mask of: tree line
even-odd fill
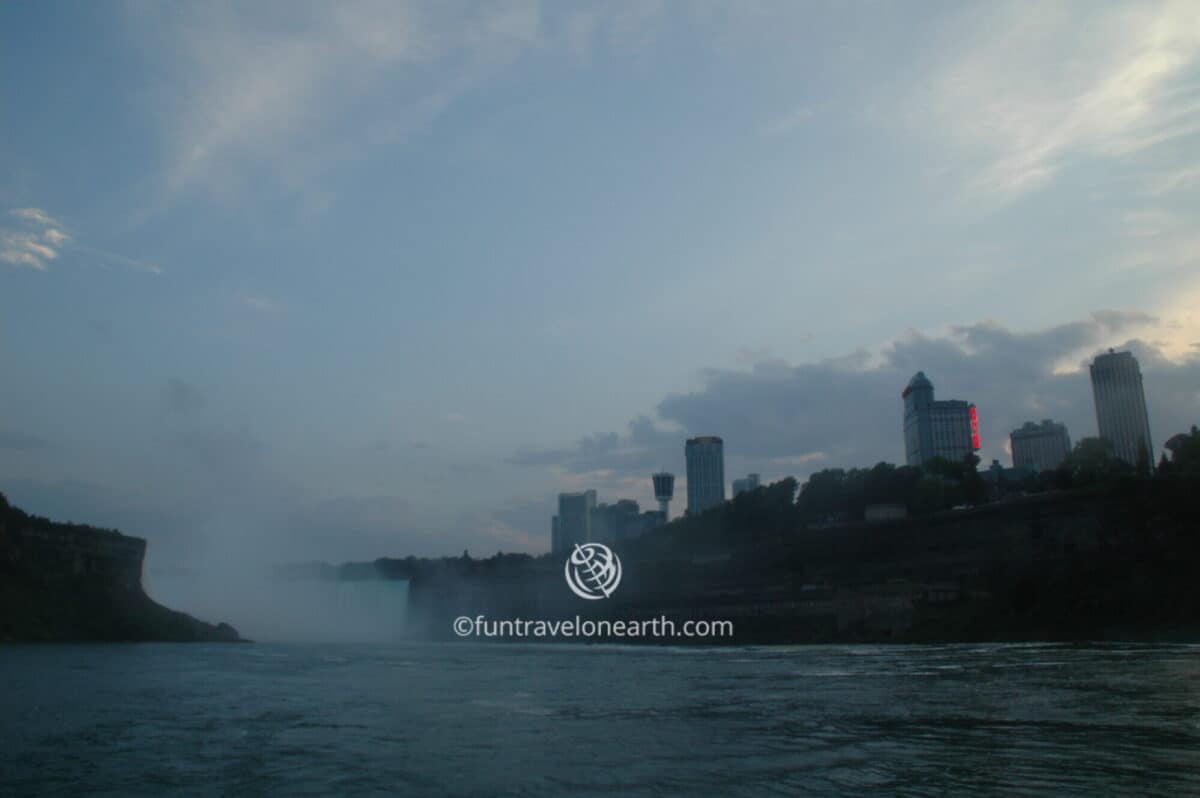
[[[1095,436],[1079,440],[1058,468],[1038,473],[1009,473],[987,481],[978,469],[980,459],[972,453],[959,462],[936,457],[916,467],[882,462],[866,468],[830,468],[813,473],[801,486],[793,476],[742,494],[703,513],[686,515],[669,524],[658,543],[665,545],[674,539],[700,543],[753,539],[807,527],[863,521],[871,505],[898,505],[911,517],[1048,491],[1087,489],[1148,479],[1169,480],[1200,478],[1200,433],[1194,425],[1190,432],[1171,437],[1156,469],[1150,470],[1147,457],[1137,466],[1115,458],[1110,441]]]

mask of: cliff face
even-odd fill
[[[0,494],[0,641],[238,641],[237,631],[225,624],[214,626],[159,605],[146,595],[140,582],[146,541],[112,531],[71,524],[57,524],[10,507]]]

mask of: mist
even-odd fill
[[[407,580],[342,580],[284,575],[276,568],[262,562],[243,566],[176,569],[147,568],[143,580],[146,591],[156,601],[212,623],[225,622],[232,624],[244,638],[258,641],[287,642],[366,643],[394,642],[404,637],[408,590]]]

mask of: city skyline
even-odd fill
[[[915,373],[904,390],[903,434],[908,466],[920,466],[934,457],[956,462],[978,451],[979,424],[974,404],[959,400],[935,400],[935,388],[924,371]],[[1108,441],[1116,458],[1137,466],[1139,459],[1130,453],[1138,449],[1137,434],[1144,429],[1145,440],[1150,440],[1144,388],[1138,362],[1130,352],[1109,349],[1099,355],[1089,365],[1098,431],[1096,437]],[[1009,434],[1013,473],[1031,475],[1059,468],[1073,449],[1066,425],[1044,418],[1039,424],[1029,421]],[[698,490],[688,487],[689,512],[693,503],[699,503],[699,513],[724,503],[724,440],[718,436],[701,436],[685,441],[686,471],[704,476],[707,484]],[[590,489],[584,493],[559,494],[560,514],[553,518],[552,553],[558,553],[583,540],[613,541],[613,537],[594,537],[585,526],[579,533],[585,536],[569,543],[560,542],[560,520],[564,499],[590,496],[594,508],[596,492]],[[764,485],[758,472],[730,481],[729,500]],[[980,473],[1002,474],[1005,470],[994,457],[990,466]],[[674,476],[663,471],[650,475],[657,497],[660,478]],[[637,501],[619,498],[617,505],[631,503],[636,511]],[[720,497],[716,494],[713,483],[720,483]],[[1155,465],[1148,453],[1147,467]],[[672,519],[662,512],[664,522]]]
[[[391,6],[83,6],[65,14],[56,3],[0,5],[0,100],[7,109],[0,173],[0,490],[30,512],[116,527],[149,540],[149,569],[240,559],[367,559],[381,555],[543,550],[558,494],[588,487],[655,507],[647,475],[660,467],[685,478],[680,441],[716,431],[727,441],[727,473],[804,479],[817,469],[904,461],[895,393],[918,369],[934,375],[941,395],[974,401],[982,423],[982,460],[1008,460],[1008,434],[1026,421],[1053,417],[1080,439],[1096,434],[1086,364],[1109,346],[1135,353],[1145,377],[1154,448],[1199,420],[1200,252],[1190,220],[1200,211],[1192,106],[1200,32],[1193,4],[884,8],[868,18],[850,9],[779,6],[740,13],[682,5],[599,7],[530,4]]]

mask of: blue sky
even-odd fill
[[[584,486],[650,503],[648,471],[662,465],[682,474],[683,438],[693,433],[725,436],[729,479],[754,469],[769,478],[901,458],[899,389],[922,367],[943,396],[979,403],[987,459],[1002,458],[1008,430],[1033,417],[1066,420],[1074,438],[1096,433],[1083,363],[1106,346],[1131,346],[1143,361],[1155,444],[1200,419],[1200,234],[1195,229],[1200,191],[1200,9],[1193,3],[898,4],[780,3],[77,4],[48,2],[0,5],[0,490],[33,512],[116,527],[149,538],[152,563],[187,564],[228,545],[280,560],[547,549],[554,494]]]

